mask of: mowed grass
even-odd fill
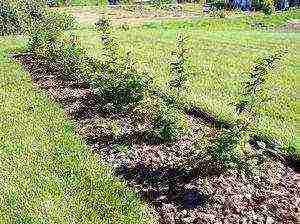
[[[57,104],[49,99],[45,93],[33,87],[28,73],[24,72],[20,65],[8,58],[8,53],[17,48],[19,50],[24,48],[24,40],[13,37],[0,37],[0,166],[0,223],[108,223],[141,223],[150,222],[144,211],[144,207],[138,200],[135,194],[127,190],[126,184],[112,177],[110,169],[101,163],[101,159],[91,154],[79,137],[74,134],[72,123],[64,118],[62,108]]]
[[[271,72],[271,78],[264,84],[262,96],[266,99],[265,103],[256,106],[259,121],[257,131],[262,136],[269,139],[276,137],[284,147],[295,146],[296,142],[295,133],[296,107],[296,87],[297,71],[299,71],[299,52],[300,42],[299,33],[293,32],[278,32],[257,30],[251,29],[238,19],[234,24],[243,24],[239,26],[231,26],[231,20],[222,19],[221,25],[217,22],[212,24],[209,29],[205,26],[194,26],[183,29],[180,25],[186,23],[200,23],[192,20],[176,22],[177,21],[153,22],[154,26],[149,26],[149,21],[145,26],[132,28],[127,31],[116,29],[116,34],[124,48],[133,53],[142,69],[148,71],[149,75],[153,76],[157,86],[166,88],[166,82],[170,79],[168,72],[171,59],[171,52],[175,49],[177,33],[183,32],[190,36],[189,46],[191,51],[190,71],[191,75],[183,97],[188,104],[198,106],[215,115],[221,120],[232,122],[236,120],[234,103],[241,90],[241,82],[248,76],[255,61],[258,57],[265,57],[278,50],[287,49],[288,53],[282,61]],[[88,48],[89,53],[95,56],[99,56],[101,52],[101,45],[96,31],[92,29],[83,29],[75,31],[80,37],[84,47]],[[201,20],[202,25],[208,20]],[[296,134],[299,136],[299,129]]]

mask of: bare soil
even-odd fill
[[[299,223],[300,177],[296,172],[285,164],[271,157],[263,162],[261,173],[251,177],[235,170],[229,170],[225,171],[222,163],[196,155],[192,149],[193,135],[184,137],[171,144],[164,144],[147,138],[143,132],[144,128],[130,127],[130,117],[126,114],[105,114],[98,105],[99,100],[87,82],[81,79],[66,79],[60,70],[44,62],[39,62],[30,54],[14,55],[14,59],[20,63],[30,72],[33,84],[47,92],[50,97],[61,103],[64,108],[66,117],[75,121],[77,133],[84,138],[92,151],[102,156],[104,161],[114,167],[115,175],[126,180],[133,190],[145,201],[152,204],[155,208],[161,224],[192,224],[209,223],[213,224],[220,223],[265,223]],[[194,135],[200,135],[208,132],[213,133],[218,130],[209,124],[215,121],[206,114],[199,116],[195,111],[187,115],[190,120]],[[107,120],[119,122],[123,128],[117,138],[111,128],[107,128],[104,124]],[[130,149],[116,149],[115,145],[128,144]],[[189,165],[185,162],[190,160],[196,157],[197,165]]]
[[[175,19],[185,19],[194,18],[195,16],[199,16],[199,14],[190,12],[176,11],[159,12],[143,11],[134,11],[132,12],[120,9],[110,9],[102,12],[93,10],[72,10],[70,13],[78,19],[80,23],[92,24],[96,22],[99,17],[105,15],[110,16],[114,24],[127,23],[136,24],[140,24],[146,21],[152,20]]]

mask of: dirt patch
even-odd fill
[[[45,62],[38,61],[30,54],[14,55],[15,60],[22,64],[30,73],[34,85],[45,90],[54,99],[63,105],[67,117],[74,120],[76,124],[76,130],[86,141],[92,151],[102,156],[103,161],[114,167],[114,174],[126,180],[131,187],[143,200],[154,205],[161,224],[240,223],[299,223],[299,200],[300,195],[299,184],[299,176],[290,168],[278,161],[270,159],[264,161],[261,172],[251,177],[234,170],[225,171],[221,162],[215,161],[200,154],[196,154],[193,148],[193,137],[210,132],[218,131],[208,125],[214,118],[196,109],[188,115],[192,129],[192,135],[188,135],[179,139],[173,144],[163,144],[147,137],[144,131],[147,124],[138,128],[131,126],[130,116],[121,113],[105,114],[99,107],[99,100],[88,83],[84,79],[74,78],[66,78],[60,69]],[[117,123],[122,127],[118,134],[113,131],[112,122]],[[186,161],[197,161],[193,164]]]
[[[93,11],[85,10],[75,10],[71,11],[71,14],[75,16],[79,21],[81,23],[85,23],[94,24],[97,20],[100,17],[105,15],[111,17],[112,20],[114,24],[127,23],[136,24],[140,24],[146,21],[153,20],[177,19],[185,19],[196,18],[194,17],[199,15],[198,14],[180,11],[180,12],[173,11],[161,13],[157,12],[140,12],[134,11],[132,12],[124,10],[118,9],[110,9],[110,10],[99,12],[92,10]]]

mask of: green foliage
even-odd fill
[[[188,53],[189,49],[187,47],[188,36],[184,34],[179,34],[177,37],[177,46],[176,50],[171,53],[175,56],[174,60],[171,64],[170,72],[172,77],[169,83],[172,89],[173,88],[177,88],[177,90],[182,87],[187,80],[190,73],[189,68],[187,64],[189,57],[188,58]]]
[[[263,10],[264,6],[264,2],[266,1],[262,0],[253,0],[251,3],[253,8],[258,11],[261,10]]]
[[[35,55],[37,59],[46,60],[51,63],[55,64],[65,71],[66,75],[71,75],[75,73],[83,73],[87,70],[85,65],[85,53],[81,47],[78,38],[74,35],[69,35],[65,34],[65,31],[69,30],[75,26],[75,19],[70,15],[65,13],[49,12],[45,12],[40,20],[31,28],[30,33],[31,34],[29,39],[28,46],[29,50]]]
[[[242,156],[241,151],[245,146],[246,141],[247,143],[247,134],[243,128],[236,126],[232,127],[234,128],[227,129],[223,129],[214,139],[211,146],[212,154],[214,158],[215,159],[223,161],[226,165],[239,165],[241,162]]]
[[[6,2],[1,2],[0,5],[0,36],[12,34],[17,34],[15,33],[19,32],[20,22],[15,10]]]
[[[252,138],[258,135],[257,128],[258,118],[257,120],[258,115],[255,109],[261,105],[264,101],[260,94],[263,89],[263,85],[267,80],[271,78],[269,74],[270,70],[275,68],[276,62],[282,59],[286,52],[284,51],[279,51],[265,58],[260,58],[256,61],[250,74],[249,80],[245,81],[242,86],[242,93],[236,106],[239,117],[236,124],[232,127],[228,129],[222,129],[218,131],[218,134],[209,139],[205,138],[197,143],[197,147],[200,151],[205,152],[212,156],[213,159],[222,161],[227,166],[232,166],[248,170],[248,164],[246,164],[243,153],[247,142]],[[259,139],[267,142],[267,144],[272,147],[272,143],[275,139],[269,140],[264,136]]]
[[[51,7],[58,6],[67,6],[68,2],[71,2],[67,0],[47,0],[47,5]]]
[[[176,1],[174,0],[151,0],[149,3],[154,6],[158,8],[166,8],[171,6],[169,5],[173,5],[176,4]]]
[[[213,11],[209,12],[209,16],[213,18],[225,18],[226,17],[225,12],[224,10],[216,10],[218,11]]]
[[[98,30],[101,34],[101,40],[103,44],[103,49],[102,56],[104,60],[97,62],[95,66],[95,72],[91,78],[95,84],[97,93],[110,108],[111,109],[119,111],[125,111],[138,102],[143,99],[144,92],[146,89],[148,81],[145,77],[145,74],[139,73],[135,67],[135,62],[130,53],[124,53],[118,43],[112,32],[109,18],[100,18],[96,24]]]
[[[9,34],[21,33],[28,32],[32,26],[34,26],[35,21],[38,21],[41,17],[44,11],[46,6],[45,1],[41,0],[8,0],[4,2],[1,0],[0,7],[0,35]]]
[[[265,15],[270,15],[274,12],[275,8],[275,1],[273,0],[254,0],[252,3],[252,7],[256,10],[260,10],[264,12]]]
[[[264,83],[272,78],[270,75],[270,70],[275,68],[276,63],[288,52],[284,51],[279,51],[265,58],[259,58],[256,62],[250,74],[249,80],[245,81],[242,85],[243,85],[242,92],[237,105],[237,109],[240,114],[245,110],[253,114],[254,112],[252,107],[257,106],[264,102],[264,99],[261,98],[262,87]]]
[[[127,144],[115,144],[112,146],[113,150],[114,150],[120,153],[125,153],[127,154],[129,152],[130,148],[131,147]]]
[[[43,15],[46,10],[46,4],[45,0],[8,0],[8,2],[13,9],[15,10],[19,20],[20,24],[19,28],[22,32],[26,33],[30,33],[30,30],[34,27],[35,27],[38,22],[38,21],[42,20]]]
[[[253,31],[254,28],[259,30],[272,29],[278,28],[281,26],[286,25],[289,20],[300,19],[299,14],[294,10],[288,10],[279,14],[273,14],[268,16],[260,14],[253,16],[248,16],[242,15],[238,18],[233,18],[227,17],[223,18],[225,15],[223,10],[219,10],[209,14],[213,17],[216,17],[220,19],[213,18],[209,17],[209,18],[178,20],[155,21],[147,22],[143,23],[143,28],[154,29],[175,30],[179,29],[192,30],[219,31]]]
[[[225,8],[226,4],[224,0],[208,0],[207,3],[209,3],[212,8],[212,10],[220,10]]]
[[[111,23],[111,21],[109,17],[103,17],[99,18],[95,25],[96,25],[97,29],[105,35],[106,34],[111,34],[112,30]]]
[[[133,126],[137,126],[141,123],[152,124],[155,116],[158,112],[160,108],[161,100],[158,96],[153,95],[148,92],[149,93],[145,93],[145,95],[143,99],[139,102],[136,105],[130,112],[130,114],[133,124]]]
[[[274,7],[275,3],[274,0],[253,0],[255,1],[251,1],[251,4],[254,9],[258,11],[262,11],[267,15],[271,15],[274,11]],[[228,9],[232,9],[232,5],[227,1],[223,0],[208,0],[207,3],[209,3],[212,8],[213,11],[217,10],[217,11],[228,8]],[[218,18],[222,18],[224,17],[220,17]],[[220,14],[221,16],[223,15],[221,14]]]
[[[78,77],[89,74],[91,72],[91,68],[89,66],[88,61],[89,59],[87,55],[85,50],[81,47],[78,36],[71,34],[72,35],[68,36],[66,42],[63,43],[63,47],[60,51],[59,59],[57,59],[62,65],[64,69],[64,72],[71,78],[75,76]]]
[[[222,162],[226,168],[234,168],[243,169],[244,162],[243,159],[243,151],[248,140],[249,140],[249,137],[246,133],[241,126],[234,126],[228,129],[222,128],[224,129],[220,129],[210,128],[216,133],[210,133],[213,131],[209,131],[203,136],[202,136],[194,142],[194,146],[196,151],[201,157]]]
[[[175,140],[178,135],[185,133],[188,129],[188,123],[186,115],[182,112],[177,109],[167,105],[163,103],[161,103],[159,110],[155,115],[154,120],[154,134],[162,140],[167,142]]]

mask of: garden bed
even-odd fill
[[[101,110],[98,99],[86,80],[64,78],[63,71],[45,62],[37,61],[31,54],[22,54],[12,56],[17,61],[22,64],[24,68],[30,72],[34,85],[47,91],[50,97],[62,104],[67,117],[74,120],[76,125],[76,132],[84,138],[92,151],[102,156],[103,160],[113,166],[115,175],[126,180],[131,187],[139,194],[141,198],[155,206],[160,222],[161,223],[169,224],[178,223],[294,223],[299,222],[299,174],[290,167],[272,157],[263,162],[261,173],[251,177],[234,170],[225,170],[222,163],[197,154],[192,150],[194,138],[199,135],[209,133],[213,136],[219,129],[213,125],[214,118],[195,110],[187,114],[193,133],[182,137],[172,143],[162,143],[156,139],[149,138],[146,133],[147,123],[132,128],[129,115],[122,113],[106,113]],[[122,129],[115,133],[113,124],[118,124]],[[188,161],[197,161],[197,164],[192,164]],[[256,150],[249,146],[252,151]]]

